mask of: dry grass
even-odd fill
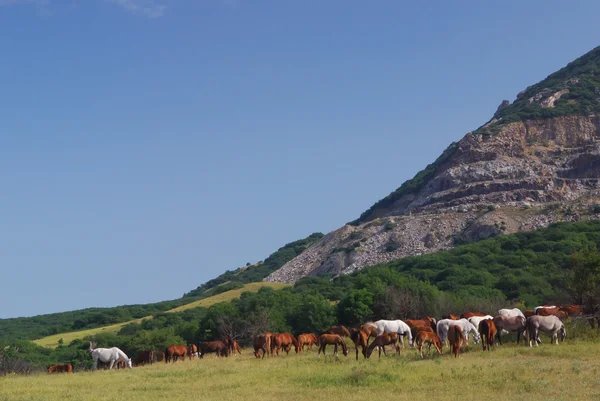
[[[284,356],[272,359],[256,360],[247,349],[241,357],[187,361],[169,365],[162,363],[130,370],[87,372],[64,375],[13,376],[0,379],[0,400],[161,400],[226,400],[230,401],[279,400],[412,400],[480,400],[484,399],[527,400],[585,400],[600,399],[600,343],[571,340],[558,346],[551,346],[546,343],[538,348],[519,347],[508,345],[497,347],[491,352],[483,352],[477,347],[456,359],[447,354],[420,361],[414,350],[403,351],[403,356],[354,361],[352,357],[336,359],[330,356],[318,359],[314,351],[309,354]]]
[[[198,307],[208,307],[216,303],[229,301],[236,298],[239,298],[242,292],[256,292],[263,287],[270,287],[276,290],[289,286],[288,284],[261,282],[246,284],[243,288],[231,290],[214,296],[192,302],[167,311],[167,313],[172,312],[179,312]],[[100,333],[116,333],[124,326],[131,323],[139,323],[145,319],[151,319],[151,316],[102,327],[79,331],[60,333],[33,341],[41,346],[53,348],[58,346],[58,342],[61,338],[65,344],[69,344],[71,341]]]

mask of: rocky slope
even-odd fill
[[[470,241],[474,241],[502,234],[545,227],[552,222],[594,218],[600,207],[594,207],[600,196],[600,85],[596,80],[597,60],[600,60],[600,47],[537,84],[520,93],[514,103],[503,101],[492,119],[478,130],[468,133],[457,143],[453,144],[434,163],[367,211],[356,221],[328,234],[301,254],[270,275],[264,280],[291,283],[306,275],[347,274],[366,266],[408,256],[432,252]]]

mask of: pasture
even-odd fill
[[[349,357],[334,358],[328,346],[328,357],[318,359],[315,346],[312,352],[259,360],[255,359],[250,349],[246,348],[241,356],[217,359],[210,357],[171,364],[159,363],[134,369],[49,375],[11,376],[0,378],[0,400],[162,400],[241,400],[245,401],[284,400],[439,400],[525,399],[530,400],[587,400],[600,398],[600,344],[596,341],[571,339],[557,346],[548,345],[548,338],[544,336],[544,345],[532,348],[513,345],[495,346],[491,352],[482,352],[480,346],[472,346],[456,360],[445,347],[443,356],[433,354],[422,361],[414,349],[403,350],[401,356],[389,355],[380,359],[374,354],[371,359],[354,361],[352,345]]]
[[[291,285],[287,284],[264,282],[248,283],[242,288],[231,290],[189,303],[164,312],[169,313],[179,312],[198,307],[203,307],[207,308],[217,303],[230,301],[239,297],[244,292],[256,292],[263,287],[269,287],[275,290],[279,290]],[[131,323],[139,323],[146,319],[151,319],[152,315],[142,318],[106,326],[85,330],[61,333],[41,338],[33,341],[38,345],[49,348],[54,348],[58,346],[58,340],[63,339],[64,343],[68,344],[76,339],[80,339],[102,333],[116,333],[124,326]]]

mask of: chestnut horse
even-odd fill
[[[73,373],[73,368],[71,363],[66,363],[68,364],[60,365],[53,365],[48,368],[48,372],[51,373]]]
[[[567,314],[568,317],[576,317],[581,316],[584,312],[584,307],[581,305],[565,305],[559,307],[559,310]]]
[[[384,355],[387,355],[385,349],[385,345],[393,345],[396,352],[396,354],[400,355],[400,345],[399,334],[396,332],[389,332],[380,335],[374,340],[368,348],[366,357],[369,359],[375,347],[379,347],[379,357],[381,357],[381,352],[383,349]]]
[[[188,347],[185,345],[174,345],[166,348],[165,353],[165,363],[168,363],[172,361],[175,362],[180,358],[183,361],[188,353]]]
[[[540,308],[536,310],[536,315],[543,316],[555,316],[562,320],[564,320],[569,317],[568,312],[562,310],[561,311],[559,307],[549,307],[545,308]]]
[[[269,354],[270,350],[271,342],[271,333],[263,333],[265,334],[260,334],[254,337],[253,342],[254,352],[255,358],[261,358],[260,353],[262,349],[262,358]]]
[[[456,315],[449,313],[448,315],[442,316],[442,319],[459,320],[460,320],[460,317]]]
[[[442,354],[442,345],[440,340],[437,334],[429,327],[427,327],[421,330],[420,330],[416,333],[415,340],[418,350],[418,351],[423,359],[423,355],[422,348],[425,343],[429,343],[429,351],[431,348],[432,343],[440,354]]]
[[[460,348],[462,343],[466,343],[466,339],[460,326],[459,325],[450,326],[448,333],[448,339],[451,345],[452,352],[455,356],[455,358],[459,357],[460,353]]]
[[[336,334],[343,337],[349,337],[351,336],[349,331],[345,326],[341,325],[339,326],[332,326],[328,329],[321,333],[322,334]]]
[[[215,353],[215,357],[217,358],[221,356],[228,356],[229,344],[231,343],[228,341],[221,341],[218,340],[214,341],[208,341],[202,342],[198,345],[199,355],[202,360],[205,354],[211,353]]]
[[[375,339],[377,336],[377,327],[373,322],[369,322],[362,325],[359,330],[361,330],[368,334],[367,341],[367,346],[368,344],[368,340],[371,338]]]
[[[436,329],[436,326],[437,322],[435,318],[427,317],[422,319],[416,320],[406,320],[404,321],[408,326],[412,328],[417,329],[424,327],[430,327],[435,333]]]
[[[198,347],[194,344],[190,344],[192,345],[188,346],[188,356],[190,360],[197,356],[198,356]]]
[[[310,333],[303,333],[305,334],[300,334],[297,339],[298,340],[299,348],[300,352],[303,352],[304,348],[304,346],[307,346],[308,350],[312,350],[312,345],[318,345],[318,339],[314,334]]]
[[[490,351],[490,347],[492,347],[494,343],[494,338],[496,334],[497,329],[493,319],[484,319],[479,322],[478,328],[482,341],[482,350],[485,351],[486,350]]]
[[[487,314],[480,312],[465,312],[460,315],[460,318],[463,318],[468,319],[475,316],[486,316]]]
[[[273,334],[271,337],[271,355],[274,349],[277,356],[279,355],[279,350],[283,349],[288,355],[292,345],[294,345],[296,354],[299,352],[299,344],[296,338],[290,333],[284,333]]]
[[[323,334],[319,336],[319,342],[320,346],[318,352],[319,359],[322,351],[324,356],[325,354],[326,345],[334,345],[334,356],[337,356],[338,352],[338,345],[342,345],[341,346],[343,350],[343,355],[346,356],[348,355],[348,349],[346,344],[344,340],[340,335],[334,334]]]
[[[360,346],[362,350],[363,357],[367,358],[366,357],[366,351],[368,347],[368,340],[370,336],[368,332],[362,329],[362,325],[360,329],[350,329],[351,338],[355,345],[356,355],[356,360],[358,360],[358,347]]]

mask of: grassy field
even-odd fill
[[[255,292],[264,287],[270,287],[276,290],[281,289],[290,285],[286,284],[263,282],[246,284],[243,288],[232,290],[206,298],[189,303],[167,311],[167,313],[172,312],[179,312],[198,307],[208,307],[214,304],[231,300],[240,297],[241,293],[246,291]],[[151,316],[146,317],[116,324],[85,330],[61,333],[35,340],[34,342],[41,346],[53,348],[58,346],[58,341],[62,338],[65,344],[69,344],[73,340],[101,333],[116,333],[124,326],[131,323],[139,323],[145,319],[151,319]]]
[[[596,342],[572,340],[553,347],[546,342],[538,348],[509,345],[497,347],[491,352],[482,352],[479,347],[473,347],[456,359],[446,354],[421,360],[411,348],[398,357],[392,356],[355,361],[352,356],[335,358],[331,356],[318,359],[315,352],[261,360],[256,360],[247,348],[242,356],[216,359],[212,357],[168,365],[161,363],[129,370],[86,372],[56,375],[12,376],[0,378],[0,400],[152,400],[241,400],[245,401],[284,400],[445,400],[585,400],[600,399],[600,343]]]

